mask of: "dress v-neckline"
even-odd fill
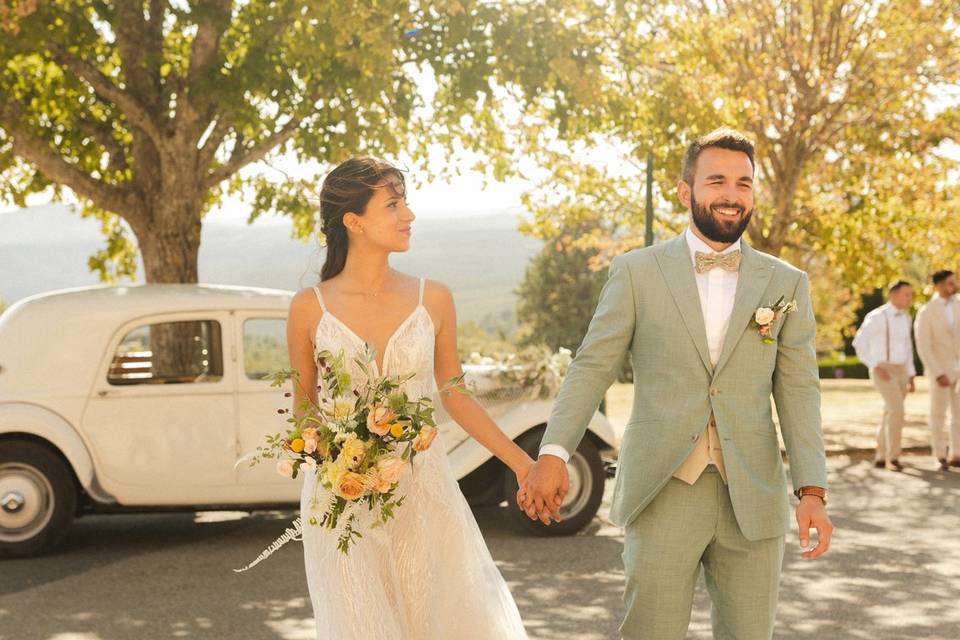
[[[395,338],[415,316],[420,309],[424,308],[422,303],[418,303],[416,307],[405,318],[390,335],[384,347],[381,357],[381,362],[378,363],[375,354],[373,364],[376,368],[377,375],[386,375],[384,370],[388,362],[387,357],[393,344]],[[376,345],[372,344],[372,341],[366,341],[348,325],[334,314],[327,309],[324,309],[320,322],[328,316],[341,327],[354,339],[358,342],[366,346],[371,346],[376,350]]]

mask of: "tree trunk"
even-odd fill
[[[200,210],[201,196],[193,197],[194,190],[174,187],[158,190],[159,195],[147,200],[155,204],[145,218],[149,223],[134,229],[144,266],[146,284],[198,284],[198,260],[201,227]],[[208,366],[213,357],[204,350],[209,340],[205,335],[205,323],[186,321],[156,324],[150,330],[151,371],[154,378],[166,382],[189,382],[209,373]],[[176,194],[172,197],[163,198],[162,192]]]
[[[162,193],[148,200],[154,203],[151,214],[145,217],[150,221],[142,228],[133,228],[144,264],[145,280],[147,284],[172,283],[194,284],[198,282],[198,258],[201,234],[201,217],[202,195],[193,195],[194,190],[171,187],[162,191],[179,194],[165,199]]]

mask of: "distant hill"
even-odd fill
[[[450,286],[457,301],[460,321],[474,321],[488,329],[515,326],[515,289],[521,279],[527,263],[540,247],[540,243],[518,233],[516,215],[500,213],[465,217],[437,218],[420,217],[415,223],[411,251],[393,256],[393,265],[400,270],[440,280]],[[0,213],[0,295],[9,303],[30,295],[55,289],[97,284],[98,278],[87,269],[86,259],[104,244],[97,220],[84,219],[65,206],[51,205]],[[324,255],[317,244],[306,244],[290,238],[290,225],[275,217],[247,225],[209,220],[204,224],[199,262],[201,282],[294,289],[315,284]]]

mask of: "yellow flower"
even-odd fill
[[[366,452],[366,446],[364,442],[356,437],[352,437],[344,442],[341,449],[340,457],[345,458],[347,464],[350,468],[354,468],[359,464]]]
[[[395,438],[401,438],[404,432],[404,426],[400,423],[394,423],[390,428],[390,434]]]
[[[302,438],[295,438],[290,445],[291,450],[296,453],[300,453],[304,450],[305,442]]]
[[[347,470],[342,458],[338,458],[337,462],[328,460],[323,462],[321,470],[321,477],[325,484],[333,487],[337,486],[340,479]]]

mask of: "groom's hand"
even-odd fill
[[[796,511],[796,517],[799,528],[800,547],[806,550],[810,543],[810,529],[816,529],[817,533],[818,543],[816,547],[801,554],[804,559],[813,559],[828,551],[833,530],[833,526],[826,512],[824,503],[819,497],[812,495],[807,495],[802,497]]]
[[[561,521],[560,506],[569,488],[569,481],[566,463],[559,457],[544,453],[533,466],[526,478],[525,482],[518,492],[518,504],[533,521],[538,519],[546,525],[550,524],[551,518],[557,522]]]

